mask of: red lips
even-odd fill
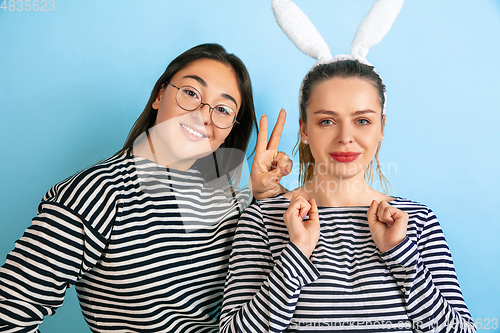
[[[361,153],[353,152],[334,152],[329,154],[333,159],[339,162],[345,163],[347,162],[351,162],[357,159],[358,157]]]

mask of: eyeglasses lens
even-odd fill
[[[202,103],[202,97],[200,92],[196,88],[189,86],[183,86],[178,89],[176,96],[176,101],[179,106],[183,109],[187,111],[193,111],[199,108]],[[209,106],[211,109],[211,120],[214,125],[222,129],[228,128],[232,126],[235,121],[236,114],[233,109],[226,105],[220,104],[212,108]]]

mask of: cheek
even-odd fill
[[[231,131],[231,129],[220,129],[214,126],[214,130],[213,131],[214,135],[214,139],[212,140],[211,145],[213,150],[217,149],[226,139],[229,135]]]
[[[174,105],[173,105],[164,98],[160,103],[157,116],[157,123],[165,121],[174,118],[183,114],[183,112],[179,112],[179,111],[175,102],[174,101]]]
[[[376,151],[376,150],[378,146],[380,135],[378,132],[374,132],[367,135],[363,136],[361,140],[362,146],[364,146],[364,149],[370,152],[370,154],[371,154],[375,155]]]
[[[324,144],[325,140],[318,139],[313,137],[309,136],[309,149],[315,161],[320,161],[326,157],[327,159],[330,158],[326,155],[329,150],[327,144]]]

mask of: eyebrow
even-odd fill
[[[223,92],[222,97],[223,97],[227,99],[232,101],[236,106],[237,108],[238,106],[238,105],[236,101],[231,95],[224,93]]]
[[[205,87],[207,87],[207,84],[205,80],[204,80],[200,77],[196,75],[187,75],[183,77],[186,78],[190,78],[195,80]]]
[[[205,80],[204,80],[200,77],[196,75],[187,75],[183,77],[186,78],[190,78],[195,80],[200,83],[203,87],[207,87],[208,86]],[[231,101],[238,107],[238,104],[235,99],[230,95],[226,93],[222,93],[221,95],[222,97]]]
[[[330,114],[334,116],[338,116],[338,113],[334,111],[328,110],[318,110],[313,113],[315,114]],[[370,109],[366,109],[368,110],[363,110],[357,111],[353,114],[355,115],[358,115],[370,113],[376,113],[376,112]]]

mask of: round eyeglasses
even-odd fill
[[[205,105],[209,107],[211,122],[217,127],[221,129],[226,129],[232,126],[239,123],[236,119],[236,113],[230,106],[223,104],[219,104],[213,107],[212,107],[207,103],[203,103],[201,93],[194,87],[185,85],[185,86],[178,87],[168,82],[167,84],[170,85],[178,90],[176,94],[176,101],[179,107],[186,111],[193,111]]]

